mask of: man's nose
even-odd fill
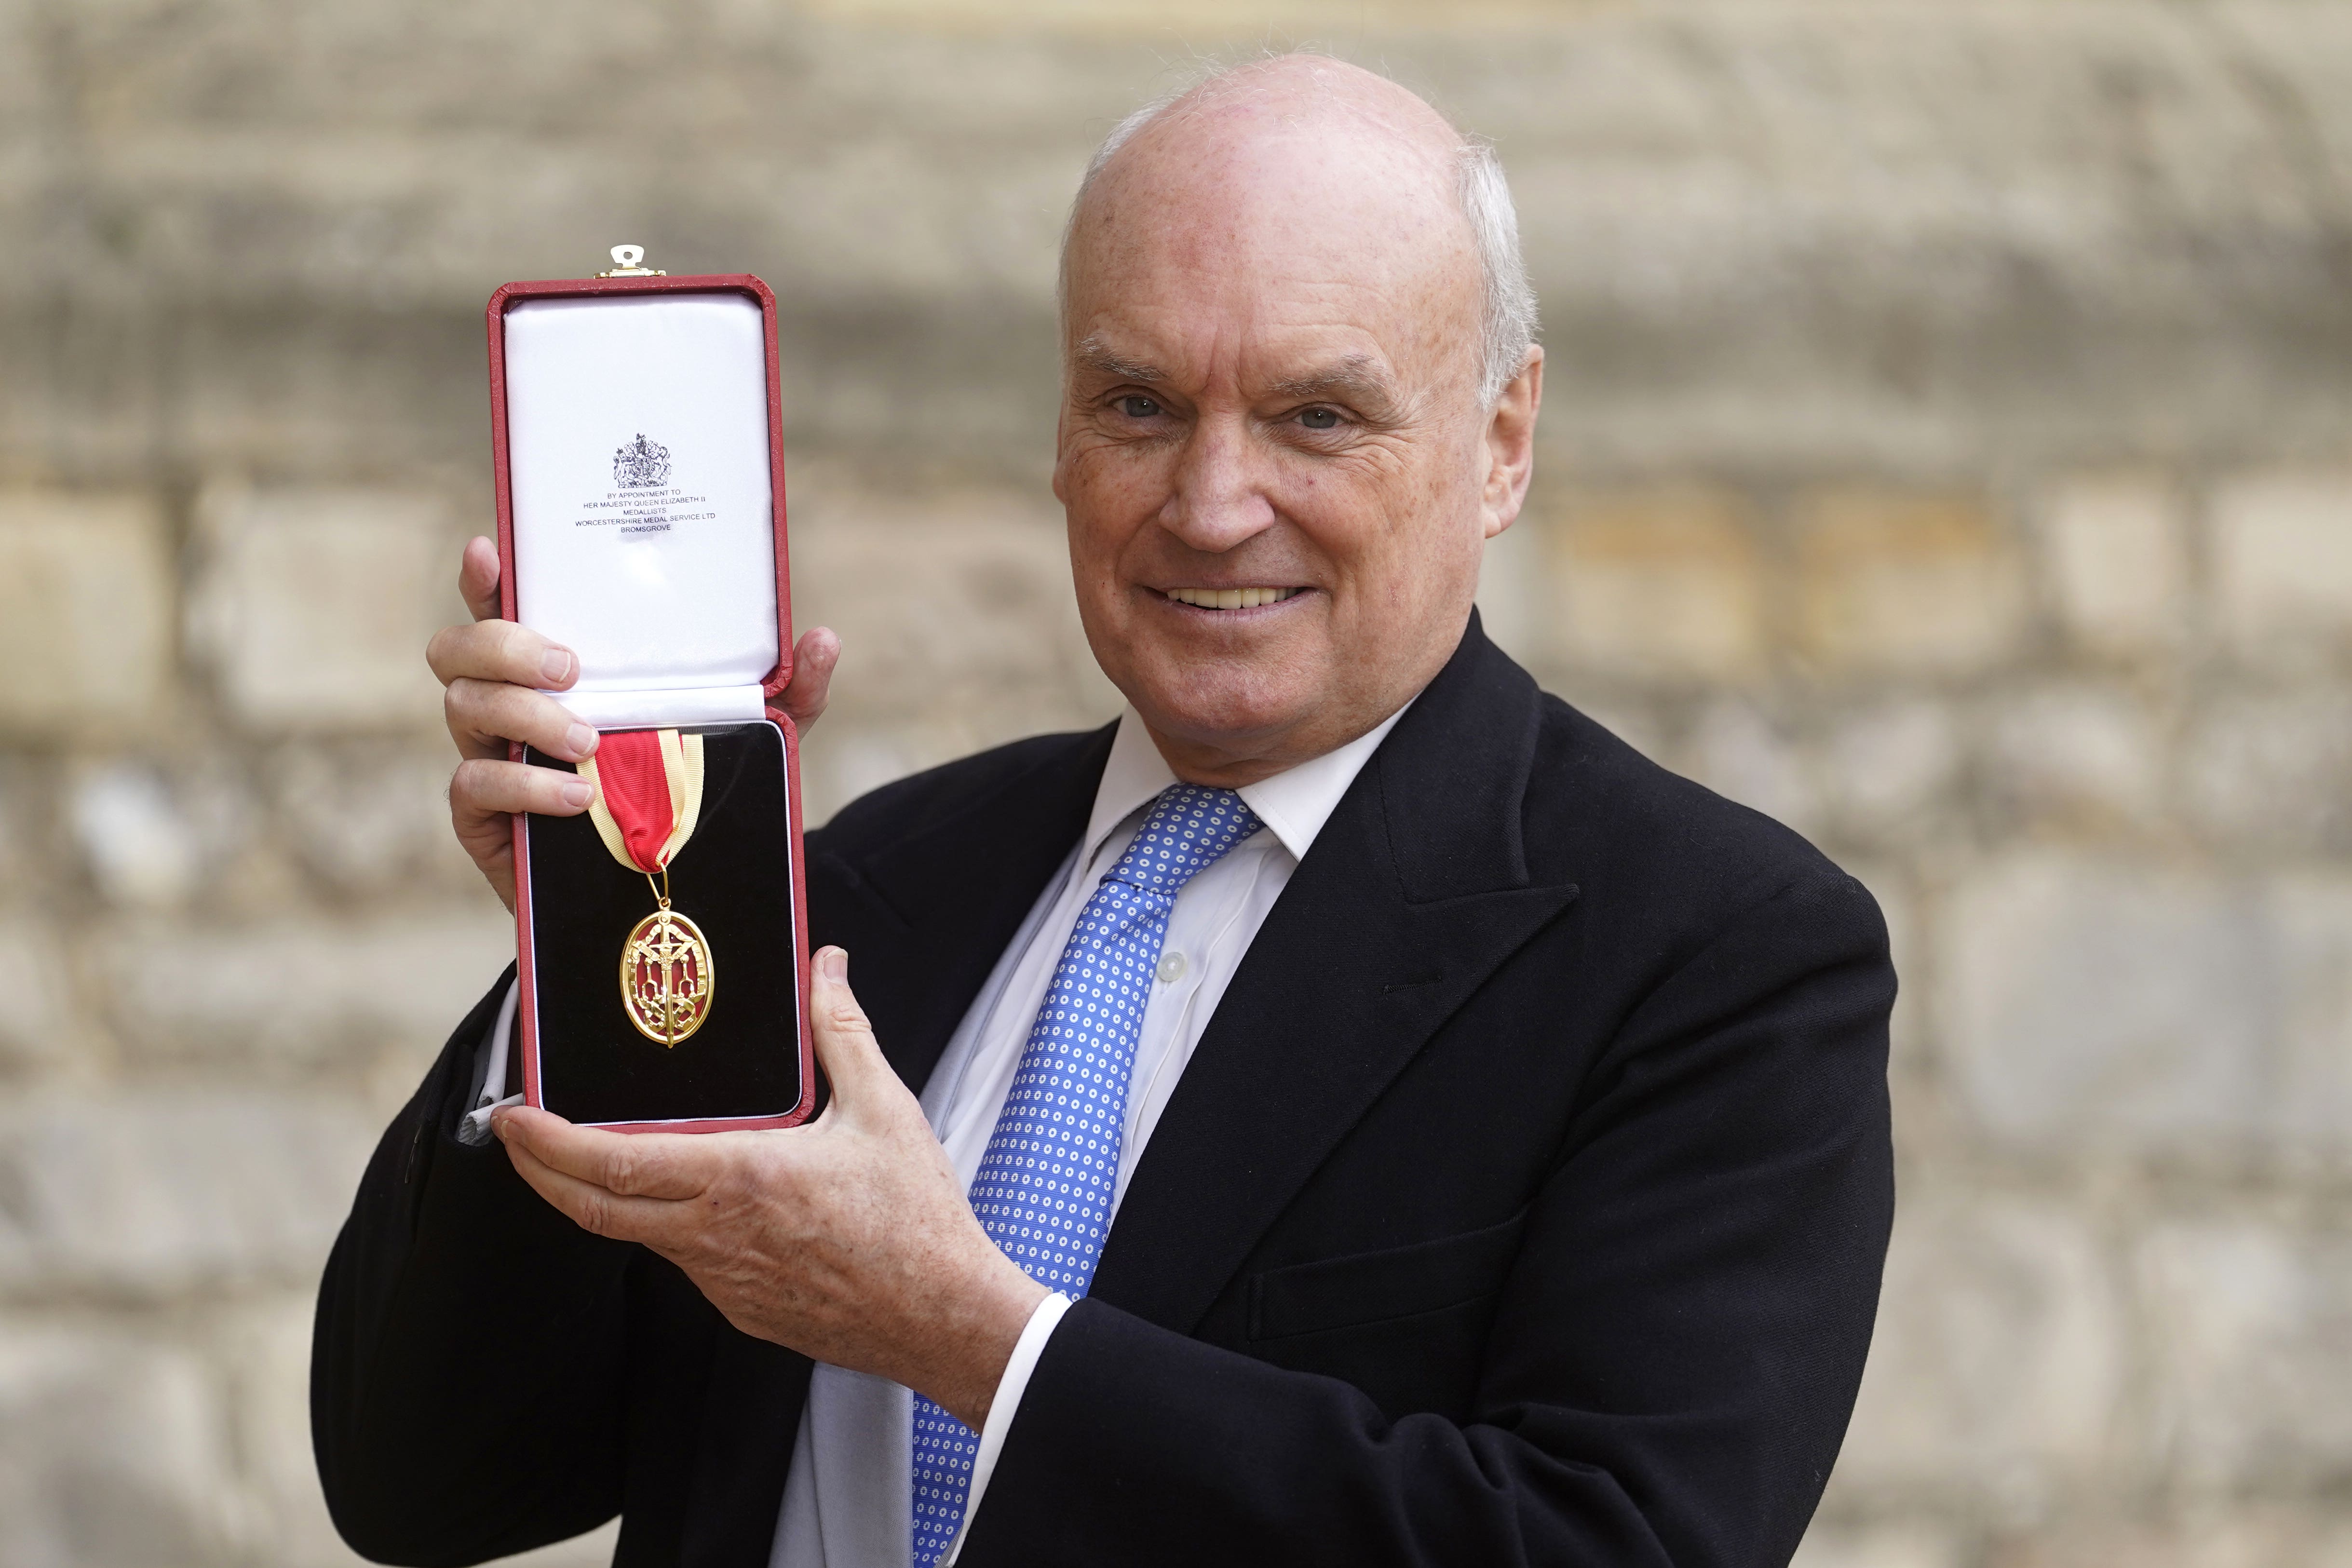
[[[1275,523],[1276,512],[1266,492],[1265,458],[1255,450],[1244,420],[1237,418],[1205,418],[1195,425],[1181,451],[1171,495],[1160,512],[1160,523],[1189,547],[1208,553],[1223,553]]]

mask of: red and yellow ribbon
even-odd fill
[[[605,847],[622,865],[652,875],[663,871],[690,837],[698,826],[704,783],[703,736],[672,729],[614,731],[601,736],[597,752],[576,765],[594,790],[588,812]]]

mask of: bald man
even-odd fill
[[[389,1563],[470,1563],[622,1519],[618,1563],[766,1568],[1244,1563],[1781,1565],[1796,1548],[1837,1451],[1864,1360],[1892,1204],[1884,1062],[1894,978],[1871,898],[1793,834],[1656,768],[1535,684],[1481,633],[1472,605],[1483,544],[1514,521],[1529,476],[1543,369],[1507,193],[1494,158],[1398,86],[1327,59],[1287,57],[1221,76],[1121,125],[1086,175],[1065,245],[1057,468],[1078,605],[1096,658],[1129,705],[1108,729],[1024,741],[890,785],[807,839],[814,1027],[832,1101],[795,1131],[625,1138],[520,1108],[497,1113],[498,1148],[462,1141],[506,987],[469,1016],[371,1165],[322,1286],[314,1374],[316,1446],[334,1518],[354,1547]],[[571,651],[495,619],[496,557],[477,541],[460,575],[482,618],[435,640],[462,763],[451,790],[458,834],[510,902],[505,813],[576,813],[570,773],[506,763],[509,737],[575,759],[595,743],[552,697],[579,673]],[[837,644],[812,632],[789,702],[804,722],[820,713]]]

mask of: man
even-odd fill
[[[1500,173],[1417,98],[1359,69],[1293,56],[1227,74],[1115,132],[1076,204],[1063,263],[1066,384],[1055,475],[1087,635],[1130,709],[1109,731],[1021,742],[877,791],[807,839],[814,1028],[833,1100],[816,1122],[788,1132],[622,1138],[515,1107],[496,1115],[501,1152],[457,1140],[504,987],[468,1017],[373,1163],[322,1288],[313,1391],[321,1476],[346,1538],[385,1561],[466,1563],[621,1519],[625,1564],[1782,1563],[1794,1551],[1835,1455],[1863,1366],[1892,1202],[1884,1070],[1893,975],[1869,896],[1790,833],[1655,768],[1534,685],[1483,637],[1471,606],[1483,542],[1514,521],[1530,470],[1542,363]],[[554,700],[578,660],[493,614],[496,563],[478,541],[462,576],[482,621],[436,639],[463,763],[451,789],[459,836],[509,901],[504,813],[578,811],[578,780],[498,761],[509,736],[573,757],[594,744]],[[814,720],[838,649],[813,632],[789,700]]]

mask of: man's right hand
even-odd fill
[[[575,763],[595,752],[597,733],[544,691],[569,688],[581,675],[577,653],[518,624],[499,619],[499,563],[493,542],[478,536],[465,546],[458,583],[473,623],[442,628],[428,644],[427,661],[445,687],[445,715],[461,758],[448,790],[454,829],[460,843],[510,911],[516,900],[510,815],[520,812],[568,817],[584,810],[592,795],[587,782],[570,773],[508,761],[509,742],[520,741],[549,755]],[[799,638],[791,681],[776,702],[803,732],[824,712],[841,645],[831,630],[818,626]]]

